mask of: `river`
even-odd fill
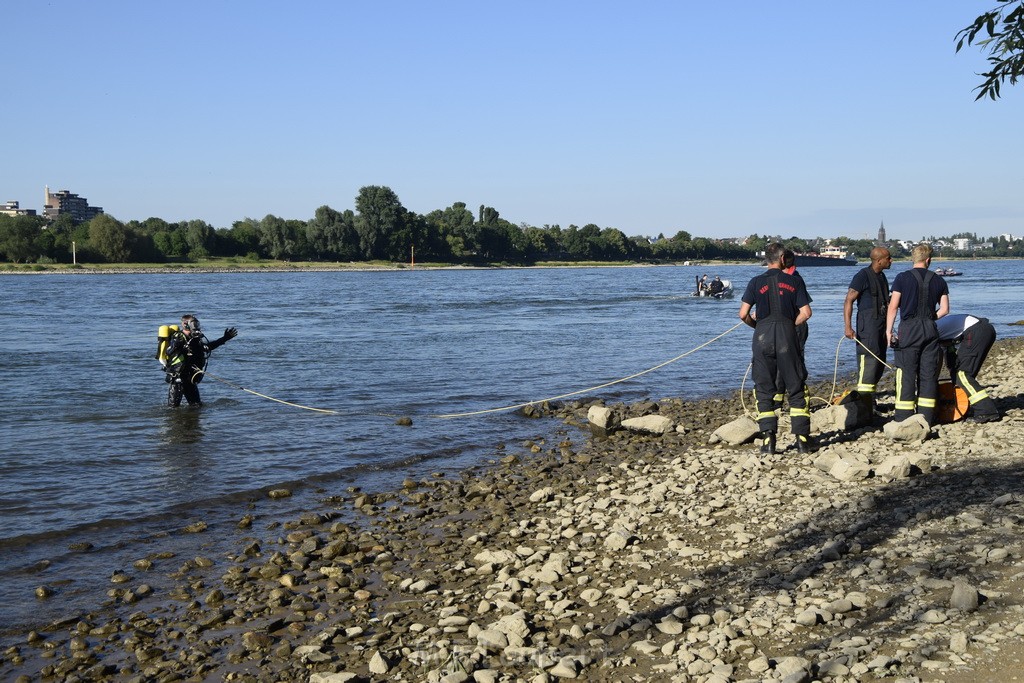
[[[141,557],[148,544],[194,520],[233,520],[244,505],[256,505],[265,516],[294,514],[318,498],[356,486],[369,490],[396,487],[404,478],[454,472],[527,447],[523,443],[556,438],[564,426],[507,411],[443,420],[435,415],[480,411],[571,393],[638,373],[704,344],[734,327],[742,289],[760,266],[699,266],[329,272],[83,275],[16,275],[2,277],[4,330],[0,368],[4,389],[0,417],[0,623],[29,623],[45,610],[74,609],[78,595],[85,605],[97,572],[110,572],[111,559]],[[739,389],[749,362],[750,329],[742,326],[697,352],[648,374],[584,394],[619,401],[667,397],[701,398]],[[165,408],[166,385],[155,357],[157,326],[176,322],[182,313],[196,313],[211,339],[235,325],[240,336],[214,352],[208,371],[227,382],[207,378],[202,384],[203,408]],[[806,361],[813,378],[824,379],[839,373],[852,373],[854,348],[842,338],[842,303],[855,266],[801,269],[814,301]],[[949,279],[952,309],[990,318],[1002,338],[1024,332],[1008,324],[1024,319],[1019,287],[1024,261],[958,261],[963,276]],[[737,298],[720,302],[690,297],[695,276],[706,273],[733,280]],[[56,579],[65,587],[60,607],[36,605],[31,588]],[[294,497],[270,503],[264,493],[271,488],[290,488]],[[890,280],[910,264],[899,263],[888,272]],[[410,416],[413,426],[396,426],[397,416]],[[330,415],[296,406],[336,411]],[[287,405],[239,389],[295,404]]]

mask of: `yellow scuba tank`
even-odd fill
[[[158,329],[158,346],[155,358],[160,361],[161,365],[166,366],[167,362],[166,349],[173,332],[179,331],[179,326],[175,324],[171,325],[161,325]]]

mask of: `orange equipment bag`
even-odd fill
[[[938,423],[946,424],[958,421],[964,418],[969,407],[969,399],[967,393],[961,388],[956,386],[950,381],[940,381],[939,386],[939,392],[935,418]]]

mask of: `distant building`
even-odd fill
[[[36,212],[35,209],[21,209],[18,201],[11,200],[0,206],[0,215],[17,216],[35,216]]]
[[[879,245],[886,245],[886,232],[884,226],[884,221],[882,221],[878,232],[877,243]]]
[[[84,222],[104,213],[102,207],[93,207],[89,205],[87,200],[67,190],[62,190],[53,194],[46,185],[43,215],[49,219],[53,219],[62,214],[70,214],[76,222]]]
[[[971,240],[967,238],[956,238],[953,240],[954,248],[959,251],[968,251],[971,247]]]

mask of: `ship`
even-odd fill
[[[818,254],[808,253],[797,253],[795,256],[795,264],[796,268],[805,267],[830,266],[852,266],[858,263],[856,257],[850,256],[842,247],[834,246],[825,246]]]

